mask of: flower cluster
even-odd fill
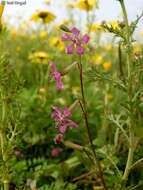
[[[58,70],[57,72],[56,65],[53,63],[50,64],[51,70],[51,75],[56,82],[56,86],[58,90],[62,90],[64,87],[64,86],[61,79],[61,74]]]
[[[71,42],[70,44],[66,46],[66,53],[69,54],[73,54],[74,52],[75,50],[78,55],[83,55],[85,50],[85,47],[84,46],[88,43],[90,38],[88,38],[90,37],[86,34],[82,36],[80,34],[80,30],[79,30],[75,27],[71,29],[70,32],[71,33],[64,33],[62,36],[62,41],[67,41]]]
[[[77,124],[73,121],[71,119],[71,115],[72,117],[71,111],[67,108],[63,108],[65,109],[59,108],[54,106],[53,109],[52,116],[52,120],[53,118],[55,122],[56,122],[59,133],[58,134],[55,138],[55,142],[56,144],[60,144],[62,142],[65,132],[70,128],[77,128]]]

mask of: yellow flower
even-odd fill
[[[97,0],[79,0],[75,5],[75,7],[85,11],[89,11],[95,8],[96,6],[97,8]]]
[[[29,58],[30,61],[36,63],[47,64],[50,57],[49,54],[45,53],[47,52],[42,51],[38,51],[38,52],[31,53],[28,58]]]
[[[92,25],[90,29],[91,32],[95,32],[103,30],[102,29],[102,28],[101,24],[97,23],[96,23],[92,24]]]
[[[0,4],[0,29],[2,25],[2,17],[5,5],[4,4]]]
[[[4,4],[0,4],[0,17],[1,19],[4,9],[5,5]]]
[[[65,50],[64,49],[64,45],[62,41],[57,37],[51,37],[49,43],[51,47],[56,47],[61,51]]]
[[[136,54],[141,53],[142,49],[141,45],[137,43],[135,45],[134,43],[133,49],[133,53]]]
[[[112,63],[109,61],[105,62],[104,61],[103,66],[104,70],[107,72],[111,69]]]
[[[118,21],[110,21],[106,24],[110,26],[115,30],[120,29],[120,27]]]
[[[102,62],[103,61],[103,57],[100,55],[95,55],[91,57],[91,62],[96,65],[100,65]]]
[[[45,39],[47,36],[47,32],[43,30],[44,31],[40,31],[39,36],[41,39]]]
[[[31,20],[36,22],[41,21],[45,24],[47,24],[55,20],[56,16],[52,13],[48,11],[40,11],[32,15]]]

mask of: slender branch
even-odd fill
[[[131,56],[131,35],[130,28],[129,24],[128,17],[126,9],[124,2],[124,0],[120,0],[120,2],[122,10],[124,16],[124,20],[126,25],[126,36],[127,54],[127,59],[128,77],[128,92],[127,90],[128,96],[128,101],[131,102],[132,98],[132,85],[131,68],[132,59]],[[133,161],[134,151],[134,140],[133,123],[133,108],[131,103],[130,105],[130,113],[131,113],[129,118],[130,122],[129,123],[129,149],[128,156],[124,173],[122,179],[125,185],[129,175],[130,174],[131,166]]]
[[[103,186],[105,190],[107,190],[106,184],[105,184],[103,172],[100,162],[98,162],[98,161],[95,149],[92,141],[92,137],[91,132],[89,126],[88,118],[87,113],[87,109],[85,97],[84,91],[83,78],[83,70],[82,65],[82,61],[81,57],[82,59],[81,55],[80,58],[78,65],[79,70],[80,74],[80,85],[81,89],[82,103],[80,103],[80,105],[82,109],[83,114],[84,116],[85,124],[87,131],[89,141],[91,148],[92,151],[96,162],[98,168],[101,181]]]

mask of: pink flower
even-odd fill
[[[90,38],[86,33],[82,38],[83,43],[87,44],[89,42]]]
[[[78,46],[76,50],[77,54],[79,55],[83,55],[84,53],[84,48],[79,46]]]
[[[74,49],[73,45],[68,45],[66,48],[66,53],[69,54],[73,54]]]
[[[71,40],[71,36],[69,34],[65,33],[62,35],[62,41],[70,41]]]
[[[60,144],[61,143],[63,139],[63,135],[61,134],[57,134],[54,140],[56,144]]]
[[[77,124],[73,121],[71,119],[71,115],[72,117],[71,111],[67,108],[62,109],[54,106],[53,109],[52,116],[51,114],[52,120],[53,118],[56,123],[57,129],[58,127],[59,132],[58,136],[57,136],[56,135],[55,141],[56,143],[60,141],[62,141],[63,137],[63,136],[68,129],[71,128],[77,128]],[[61,136],[59,136],[60,135],[62,135],[62,139]]]
[[[64,88],[64,86],[61,79],[61,73],[57,71],[56,66],[56,65],[52,63],[50,64],[51,68],[51,75],[56,82],[56,86],[58,90],[60,90]]]
[[[57,157],[62,151],[62,149],[60,148],[53,148],[51,151],[51,156],[53,157]]]
[[[74,26],[71,30],[72,33],[77,36],[80,34],[80,30],[79,30],[75,27]]]
[[[76,49],[76,53],[79,55],[83,55],[84,53],[84,49],[85,51],[84,45],[88,43],[90,39],[90,37],[86,34],[82,36],[80,34],[80,30],[79,30],[75,27],[74,26],[71,30],[71,33],[67,34],[68,33],[64,33],[62,36],[62,41],[68,41],[72,42],[68,45],[67,45],[66,49],[66,53],[69,54],[73,54]]]

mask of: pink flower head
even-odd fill
[[[72,42],[68,45],[67,45],[66,49],[66,53],[69,54],[73,54],[74,52],[74,51],[79,55],[83,55],[85,51],[83,50],[85,49],[84,45],[88,43],[90,39],[90,37],[86,34],[82,36],[80,34],[80,30],[75,27],[74,26],[71,30],[71,33],[67,34],[65,32],[62,36],[62,40],[64,41],[68,41]]]
[[[62,35],[62,41],[70,41],[71,40],[71,36],[69,34],[65,33],[63,34]]]
[[[79,46],[78,46],[76,50],[77,54],[79,55],[83,55],[84,53],[84,48]]]
[[[57,134],[55,138],[54,139],[54,140],[56,144],[60,144],[62,142],[63,138],[63,134]]]
[[[62,151],[62,149],[60,148],[53,148],[51,151],[51,156],[53,157],[57,157]]]
[[[85,35],[83,35],[82,39],[83,43],[87,44],[89,42],[90,38],[86,33]]]
[[[73,45],[68,45],[66,48],[66,53],[69,54],[73,54],[74,50],[74,49]]]
[[[80,34],[80,30],[75,27],[74,26],[71,30],[72,33],[77,36]]]
[[[63,108],[65,109],[59,108],[54,106],[53,109],[52,115],[51,116],[53,120],[54,118],[55,123],[56,121],[57,127],[58,129],[60,134],[63,135],[64,135],[68,128],[77,128],[77,124],[73,121],[71,119],[71,115],[72,117],[71,111],[67,108]]]
[[[61,79],[61,73],[57,71],[56,66],[56,65],[52,63],[50,64],[51,68],[51,75],[56,82],[56,86],[58,90],[60,90],[64,88],[64,86]]]

